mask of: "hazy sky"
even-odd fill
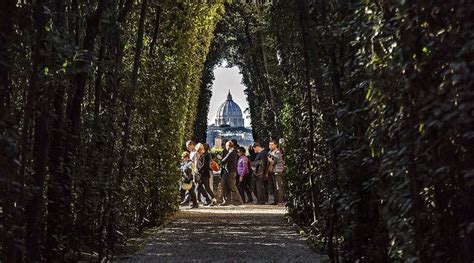
[[[247,99],[244,93],[245,86],[241,83],[242,81],[242,76],[239,72],[238,67],[226,68],[226,64],[224,62],[221,67],[217,67],[214,71],[215,79],[212,88],[212,95],[210,104],[210,108],[208,118],[208,124],[212,124],[215,122],[215,118],[218,107],[227,99],[227,95],[230,89],[234,102],[235,102],[239,105],[243,113],[244,117],[245,126],[250,126],[250,120],[247,113],[245,111],[248,107]]]

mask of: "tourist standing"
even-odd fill
[[[238,155],[238,149],[241,147],[238,145],[238,141],[234,138],[230,140],[232,142],[234,150],[235,149],[237,153]],[[235,178],[237,188],[238,188],[239,182],[239,178],[238,173]],[[243,195],[242,197],[241,195],[242,199],[244,199]]]
[[[205,151],[204,145],[200,143],[196,144],[196,149],[200,156],[198,160],[197,167],[197,172],[199,176],[198,185],[198,192],[206,199],[206,204],[210,205],[213,204],[213,206],[217,202],[212,191],[211,191],[209,183],[210,177],[210,153]]]
[[[268,155],[268,160],[270,169],[269,173],[269,177],[271,177],[272,188],[274,199],[273,205],[275,205],[282,201],[283,197],[282,178],[282,173],[284,168],[284,164],[281,151],[278,148],[278,142],[272,139],[269,143],[269,147],[270,151]]]
[[[268,193],[265,188],[265,181],[268,181],[267,176],[267,167],[268,163],[267,154],[268,152],[264,150],[260,143],[256,142],[253,146],[256,154],[254,161],[250,164],[254,172],[254,180],[255,187],[257,194],[257,204],[265,204],[268,200]]]
[[[192,208],[197,208],[198,206],[195,190],[195,183],[193,182],[192,165],[192,161],[190,160],[190,156],[189,152],[183,152],[182,156],[182,160],[180,168],[182,177],[182,182],[186,184],[192,183],[192,187],[189,189],[184,190],[186,191],[185,195],[191,199],[192,203]],[[184,200],[186,201],[183,201],[182,205],[189,204],[189,201]]]
[[[190,160],[192,161],[193,167],[192,166],[194,173],[196,171],[197,163],[199,159],[200,155],[197,151],[196,148],[196,143],[192,140],[188,140],[186,143],[186,147],[188,150],[190,154]]]
[[[247,202],[252,203],[253,201],[252,194],[250,190],[248,182],[248,178],[250,178],[249,163],[249,161],[246,155],[244,147],[239,147],[237,152],[239,156],[237,167],[238,184],[237,184],[239,192],[244,203],[247,203]],[[246,202],[245,193],[246,193],[248,197]]]
[[[258,193],[257,192],[256,180],[255,176],[256,176],[255,172],[252,166],[252,164],[255,160],[256,156],[256,153],[254,148],[253,145],[249,145],[248,150],[248,156],[247,156],[249,160],[249,176],[248,181],[249,187],[255,198],[258,199],[257,196]]]
[[[224,185],[226,185],[224,181],[225,175],[227,174],[227,170],[225,169],[224,165],[221,164],[220,171],[220,182],[218,186],[218,196],[219,202],[224,203],[224,197],[228,195],[229,189]],[[228,154],[228,150],[226,148],[226,143],[230,140],[226,139],[223,139],[221,143],[222,153],[222,155],[217,155],[217,159],[221,160]]]
[[[237,175],[237,165],[239,157],[235,148],[232,142],[228,141],[226,144],[226,148],[228,151],[227,155],[222,159],[221,163],[225,168],[226,172],[222,179],[224,189],[228,188],[228,191],[224,191],[225,195],[224,196],[224,201],[223,205],[227,205],[231,203],[235,205],[239,205],[243,203],[242,199],[237,189],[236,183],[235,179]]]
[[[212,169],[209,169],[210,176],[209,179],[210,177],[209,184],[211,193],[212,191],[212,196],[215,197],[214,189],[214,185],[213,181],[214,177],[214,173]],[[210,145],[207,143],[204,144],[205,151],[208,155],[209,153],[210,160],[214,159],[213,158],[213,157],[210,150]]]
[[[190,159],[192,162],[192,167],[193,181],[197,184],[195,176],[197,172],[197,165],[200,155],[197,151],[195,145],[196,147],[196,143],[192,140],[188,140],[186,143],[186,147],[188,150],[190,154]],[[198,191],[197,186],[195,189],[198,201],[201,202],[201,196],[199,192]]]

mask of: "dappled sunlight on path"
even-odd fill
[[[181,207],[182,212],[187,211],[185,212],[199,213],[220,214],[224,213],[225,214],[236,214],[234,213],[243,214],[271,214],[284,216],[286,212],[286,207],[279,205],[278,206],[274,205],[243,205],[237,206],[231,205],[229,206],[201,206],[197,208],[192,209],[188,207]]]
[[[179,262],[186,261],[209,262],[256,262],[320,262],[320,256],[311,251],[304,239],[299,235],[294,227],[290,226],[285,218],[286,208],[282,206],[261,205],[243,205],[241,206],[226,206],[202,207],[195,209],[184,207],[174,216],[173,222],[163,229],[158,231],[152,235],[141,250],[134,255],[123,257],[118,262]]]

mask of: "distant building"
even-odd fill
[[[243,115],[241,109],[233,100],[229,90],[229,92],[227,99],[224,103],[220,105],[217,111],[214,124],[208,126],[207,133],[207,141],[210,145],[212,147],[216,146],[219,147],[223,139],[236,139],[240,146],[246,146],[253,144],[253,140],[252,133],[251,129],[244,127],[244,120]]]

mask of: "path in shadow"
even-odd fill
[[[216,207],[205,207],[197,209],[182,208],[180,212],[175,216],[173,223],[159,231],[148,240],[144,248],[134,255],[123,257],[117,262],[181,262],[185,261],[202,262],[314,262],[320,262],[321,256],[313,252],[297,232],[295,228],[290,226],[284,217],[285,208],[280,206],[271,206],[244,205],[240,206]]]

